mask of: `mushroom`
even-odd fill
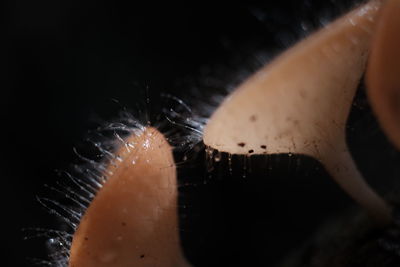
[[[118,160],[108,166],[109,177],[95,197],[86,211],[74,235],[70,253],[69,267],[134,266],[171,267],[189,267],[181,250],[178,232],[177,213],[177,195],[176,170],[172,154],[172,149],[162,134],[155,129],[150,127],[131,135],[126,140],[126,145],[117,150]]]
[[[260,70],[241,85],[227,97],[210,118],[204,129],[203,142],[212,149],[233,154],[261,154],[296,153],[311,156],[319,160],[339,185],[380,223],[385,224],[391,221],[391,210],[385,202],[364,180],[350,155],[345,136],[346,123],[355,93],[362,75],[365,70],[371,39],[375,26],[375,19],[382,1],[371,1],[360,6],[299,43],[285,52]]]
[[[391,221],[391,210],[387,203],[369,187],[360,174],[349,152],[345,138],[345,126],[356,89],[366,66],[372,34],[375,29],[375,20],[382,1],[373,0],[361,6],[294,46],[259,71],[228,96],[212,116],[204,129],[203,142],[211,148],[232,154],[264,154],[295,153],[309,155],[319,160],[342,188],[371,214],[378,223],[386,224]],[[86,211],[74,235],[70,252],[69,267],[114,266],[190,267],[181,250],[178,232],[176,171],[171,148],[163,136],[156,129],[148,127],[126,138],[126,144],[134,144],[134,148],[122,147],[117,151],[118,159],[107,167],[108,178]],[[397,145],[400,132],[394,115],[399,113],[392,96],[398,94],[393,85],[400,83],[392,71],[397,55],[389,63],[389,68],[384,63],[387,58],[385,53],[391,45],[386,38],[400,26],[394,10],[400,9],[398,2],[389,0],[378,27],[368,72],[369,95],[384,128]]]

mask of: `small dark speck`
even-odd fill
[[[266,145],[262,145],[260,146],[262,149],[266,149],[268,147]]]
[[[247,152],[250,153],[250,154],[254,152],[254,150],[252,149]]]
[[[300,96],[304,99],[308,98],[307,97],[307,93],[306,92],[301,90],[300,92]]]
[[[124,222],[121,223],[122,226],[126,226],[126,223]]]
[[[86,242],[88,239],[88,237],[83,238],[85,239]]]
[[[241,147],[244,147],[246,144],[242,142],[237,144],[237,145]]]
[[[141,257],[139,258],[144,258],[146,256],[143,254],[139,256]]]
[[[251,122],[255,122],[257,120],[257,116],[256,115],[252,115],[251,117],[250,115],[250,120]]]

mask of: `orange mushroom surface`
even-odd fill
[[[354,199],[365,208],[376,221],[384,224],[390,222],[391,211],[382,198],[375,193],[363,179],[349,152],[346,142],[345,129],[353,99],[361,78],[365,70],[376,18],[383,1],[372,0],[358,7],[292,47],[252,76],[229,95],[211,117],[204,130],[204,143],[210,147],[219,151],[234,154],[267,154],[294,153],[312,156],[320,161],[339,185]]]
[[[126,141],[126,146],[121,147],[116,154],[119,160],[115,160],[108,168],[109,176],[106,182],[96,195],[83,217],[74,236],[70,253],[69,267],[134,266],[169,267],[188,266],[181,252],[178,232],[177,215],[177,194],[176,171],[171,148],[165,138],[155,128],[146,128],[138,133],[133,133]]]
[[[400,1],[396,0],[388,0],[380,13],[380,17],[374,34],[367,72],[367,82],[369,99],[381,125],[391,141],[400,149]]]

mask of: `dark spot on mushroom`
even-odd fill
[[[250,153],[250,154],[254,152],[254,150],[252,149],[247,152]]]
[[[266,149],[268,147],[266,145],[262,145],[260,146],[262,149]]]
[[[144,258],[146,256],[143,254],[139,256],[141,257],[139,258]]]
[[[246,144],[242,142],[237,144],[237,145],[241,147],[244,147]]]
[[[251,122],[255,122],[257,120],[257,116],[256,115],[252,115],[251,117],[250,115],[250,120]]]
[[[304,99],[308,98],[307,97],[307,95],[306,91],[300,90],[300,96]]]
[[[84,240],[87,241],[88,239],[88,237],[85,237]]]
[[[122,226],[126,226],[126,223],[124,222],[121,223]]]

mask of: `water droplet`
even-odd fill
[[[60,238],[51,238],[47,240],[47,244],[46,244],[49,249],[52,250],[60,250],[63,246],[64,244],[58,239]]]
[[[214,157],[214,161],[216,162],[220,162],[222,157],[221,154],[221,152],[218,152]]]
[[[143,148],[148,149],[150,146],[150,140],[146,139],[142,146]]]

